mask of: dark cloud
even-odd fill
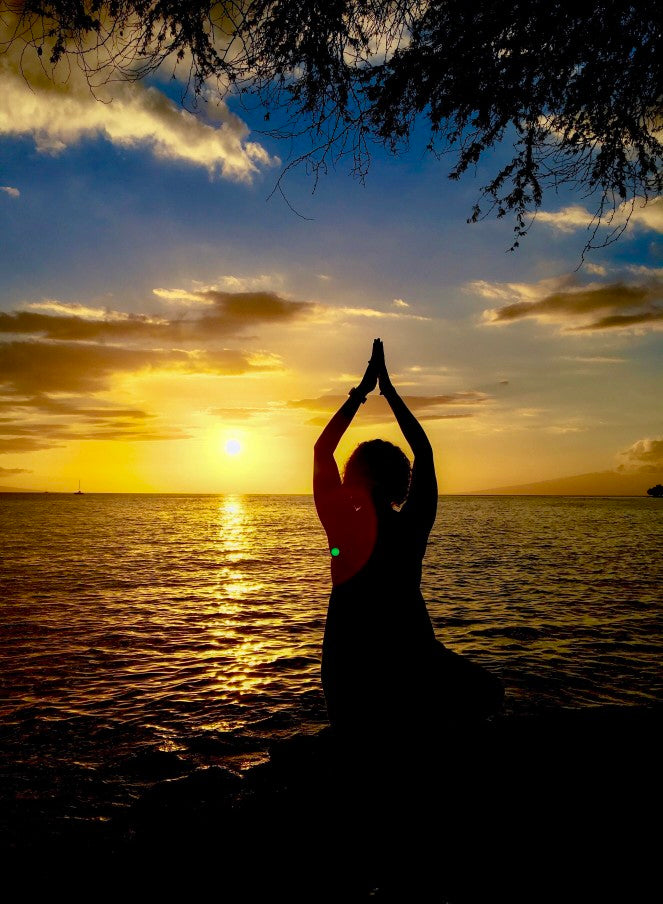
[[[663,320],[663,287],[660,283],[653,281],[644,285],[631,285],[619,282],[577,291],[556,292],[536,301],[526,301],[509,304],[488,313],[492,323],[510,322],[529,317],[539,317],[557,320],[565,320],[602,314],[573,329],[581,331],[624,328],[642,324],[649,324]]]
[[[27,311],[18,311],[9,313],[0,313],[0,333],[11,334],[28,334],[61,341],[75,341],[145,339],[157,339],[166,338],[170,323],[157,321],[143,315],[131,315],[118,319],[109,315],[109,319],[87,319],[83,316],[46,314]]]
[[[0,385],[5,384],[17,391],[30,395],[48,392],[88,393],[104,390],[112,374],[123,371],[139,371],[175,358],[180,363],[185,359],[184,353],[166,353],[149,350],[139,350],[72,343],[25,342],[15,341],[0,344]]]
[[[410,409],[422,420],[441,420],[474,416],[469,412],[448,412],[438,410],[447,406],[461,406],[472,405],[486,401],[487,395],[473,391],[467,391],[435,396],[403,396],[404,400]],[[323,425],[327,423],[329,416],[339,408],[348,397],[335,394],[316,398],[297,400],[288,402],[288,407],[315,412],[319,415],[307,422],[316,425]],[[393,415],[386,401],[379,396],[371,395],[361,409],[362,419],[380,423],[393,419]]]
[[[4,384],[11,390],[30,396],[51,392],[80,393],[93,393],[106,389],[113,374],[154,369],[170,369],[185,373],[210,373],[222,375],[237,375],[249,372],[271,369],[269,364],[255,365],[246,352],[232,349],[220,349],[201,352],[188,352],[183,350],[137,349],[87,344],[28,341],[0,342],[0,388]]]
[[[197,293],[202,305],[174,319],[107,311],[105,316],[87,308],[45,302],[48,312],[26,310],[0,314],[0,332],[7,340],[0,342],[0,409],[13,417],[0,419],[0,452],[31,451],[52,447],[62,441],[89,439],[159,440],[184,438],[188,435],[176,428],[163,428],[145,423],[155,416],[138,408],[122,408],[94,398],[95,394],[109,389],[113,377],[118,374],[162,370],[185,374],[207,374],[230,376],[274,370],[281,366],[276,358],[265,353],[255,356],[243,350],[214,347],[220,337],[237,334],[246,327],[265,323],[288,322],[317,308],[310,303],[288,301],[271,292],[250,292],[234,293],[209,290]],[[49,420],[31,421],[30,416],[48,416]],[[224,414],[236,418],[243,416],[235,410]]]
[[[610,315],[599,319],[593,323],[575,328],[578,331],[624,328],[632,326],[649,324],[659,321],[663,321],[663,307],[662,309],[653,311],[627,315]]]
[[[96,400],[97,407],[88,407],[90,401],[84,397],[53,398],[42,393],[28,397],[22,397],[18,394],[0,397],[0,410],[8,410],[25,412],[38,411],[45,414],[66,415],[93,421],[115,418],[144,419],[154,417],[154,415],[140,409],[117,408],[111,403]]]
[[[139,420],[118,418],[100,420],[96,423],[70,421],[66,423],[56,421],[36,422],[6,418],[0,419],[0,452],[27,451],[53,447],[59,445],[58,441],[93,440],[117,440],[146,441],[184,439],[190,436],[177,428],[147,429]]]
[[[32,473],[32,471],[27,469],[21,468],[6,468],[0,467],[0,477],[4,477],[8,475],[13,475],[25,473]]]
[[[172,320],[108,312],[106,317],[94,318],[90,309],[70,310],[53,303],[57,313],[26,311],[0,314],[0,332],[9,340],[0,342],[0,408],[14,416],[0,420],[0,452],[24,452],[53,447],[61,441],[91,439],[159,440],[185,438],[187,434],[175,428],[147,427],[145,421],[154,416],[138,408],[121,408],[94,398],[94,394],[107,390],[116,374],[163,370],[184,374],[208,374],[230,376],[273,370],[280,366],[277,359],[266,354],[254,356],[244,350],[213,347],[213,341],[221,336],[238,333],[245,325],[291,320],[314,306],[303,302],[290,302],[268,292],[227,293],[210,291],[198,294],[206,306],[187,316]],[[38,423],[30,420],[30,415],[47,415],[51,420]],[[36,337],[28,339],[9,339],[18,335]],[[194,348],[185,344],[195,340]]]
[[[203,315],[200,321],[206,324],[219,322],[241,328],[247,325],[262,322],[287,322],[318,310],[318,306],[310,302],[292,301],[284,299],[272,292],[250,292],[232,293],[215,290],[208,290],[197,294],[203,299],[213,302],[216,313]]]
[[[45,313],[29,311],[0,312],[0,333],[31,335],[61,341],[112,341],[173,343],[202,342],[239,333],[248,326],[254,327],[262,323],[289,322],[317,310],[317,305],[307,302],[289,301],[271,292],[253,292],[233,293],[208,290],[194,294],[206,303],[205,307],[171,319],[150,317],[142,314],[127,314],[108,311],[105,317],[90,319],[83,314],[67,313]]]
[[[50,442],[29,437],[15,437],[5,438],[0,435],[0,454],[19,452],[28,452],[51,448],[60,444]]]

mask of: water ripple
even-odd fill
[[[325,722],[325,709],[319,681],[320,651],[329,590],[329,556],[310,497],[0,495],[0,574],[2,646],[2,740],[12,762],[47,762],[75,755],[78,764],[100,764],[122,753],[133,757],[142,745],[169,751],[204,745],[214,737],[250,738],[254,753],[258,737]],[[662,506],[648,499],[493,498],[443,498],[426,558],[422,588],[438,635],[449,647],[475,659],[503,676],[512,710],[608,703],[641,704],[663,699],[661,591]]]

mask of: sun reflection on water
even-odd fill
[[[264,581],[258,580],[253,570],[261,566],[256,527],[245,500],[240,495],[226,496],[220,501],[217,513],[217,549],[218,557],[217,612],[220,617],[209,629],[222,647],[231,648],[232,662],[219,668],[217,664],[210,663],[210,677],[222,693],[239,699],[256,692],[266,684],[265,676],[260,673],[261,666],[273,659],[275,654],[271,620],[260,620],[256,615],[256,609],[260,608],[261,592],[265,587]],[[253,633],[255,621],[260,621],[260,630]]]

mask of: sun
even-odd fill
[[[227,454],[233,456],[237,455],[242,451],[242,446],[240,442],[236,438],[231,438],[226,441],[225,448]]]

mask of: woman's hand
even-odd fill
[[[375,367],[380,387],[381,394],[392,387],[386,366],[383,342],[379,339],[375,339],[373,346],[373,352],[371,360]]]
[[[379,356],[376,351],[382,344],[379,339],[375,339],[373,344],[373,348],[371,357],[364,375],[357,389],[365,396],[374,390],[377,384],[379,376]],[[382,352],[382,362],[384,365],[384,357]]]

